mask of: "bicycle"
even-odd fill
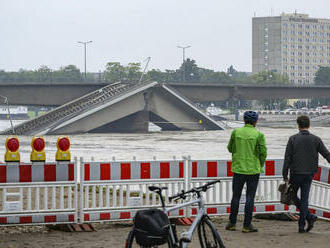
[[[174,224],[170,224],[168,234],[167,241],[165,245],[170,248],[185,248],[191,242],[194,231],[198,228],[198,236],[201,248],[226,248],[217,230],[211,221],[208,215],[207,215],[203,200],[202,193],[207,191],[211,186],[221,181],[219,180],[215,180],[198,187],[190,189],[192,190],[185,191],[183,190],[179,193],[170,197],[169,196],[169,201],[182,199],[185,200],[188,194],[193,194],[196,198],[172,207],[166,208],[162,193],[162,190],[167,190],[167,187],[148,186],[149,190],[154,192],[159,195],[161,202],[162,206],[162,210],[166,215],[170,212],[178,209],[196,204],[198,204],[197,214],[195,218],[188,231],[181,233],[180,239],[178,239],[176,231],[176,227]],[[134,225],[126,240],[126,248],[138,247],[149,248],[156,248],[159,246],[140,246],[134,242],[135,238],[135,228]]]

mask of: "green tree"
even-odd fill
[[[314,81],[316,85],[330,85],[330,67],[320,67],[318,71],[316,72],[315,76]]]
[[[83,81],[83,79],[80,70],[74,65],[69,65],[62,67],[58,70],[57,70],[52,73],[54,81],[59,82],[78,82]]]
[[[272,71],[263,71],[261,72],[260,72],[251,76],[250,79],[252,83],[261,84],[289,84],[289,80],[287,75],[283,75]]]
[[[184,72],[184,78],[185,82],[200,82],[200,75],[198,66],[196,65],[196,61],[188,58],[182,64],[178,71],[179,74],[183,75]]]
[[[142,74],[141,69],[141,64],[139,63],[129,63],[128,66],[127,65],[125,69],[126,73],[126,81],[129,83],[138,83]]]
[[[119,82],[123,80],[125,76],[125,68],[118,62],[108,62],[106,66],[105,75],[105,80],[108,82],[112,83]]]

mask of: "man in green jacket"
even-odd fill
[[[243,227],[242,232],[257,232],[258,230],[251,224],[254,205],[254,200],[259,180],[260,173],[264,172],[263,168],[266,159],[267,153],[264,134],[259,131],[255,128],[258,118],[258,114],[253,111],[248,111],[244,113],[244,119],[245,125],[244,127],[235,129],[232,133],[229,143],[227,147],[229,152],[232,153],[232,160],[231,171],[234,173],[232,186],[233,194],[231,202],[231,210],[228,224],[226,226],[226,230],[230,230],[232,231],[236,230],[236,224],[242,190],[245,183],[247,185]]]

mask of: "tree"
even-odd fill
[[[199,69],[197,65],[195,60],[192,60],[188,58],[182,64],[178,71],[179,74],[183,75],[184,72],[184,76],[185,82],[200,82],[200,78]]]
[[[263,71],[261,72],[260,72],[251,76],[250,79],[252,83],[263,84],[289,84],[289,79],[287,75],[283,75],[272,71]]]
[[[35,70],[36,74],[36,78],[38,82],[51,82],[52,80],[52,70],[48,67],[44,65],[42,65],[36,72]]]
[[[330,67],[320,67],[318,71],[316,72],[314,81],[316,85],[330,85]]]
[[[80,70],[74,65],[69,65],[62,67],[58,70],[53,72],[53,77],[54,81],[59,82],[78,82],[83,81],[83,79]]]
[[[125,68],[118,62],[109,62],[108,64],[107,62],[105,73],[105,80],[108,82],[113,83],[122,81],[122,80],[125,76]]]
[[[126,81],[130,83],[138,83],[142,74],[141,69],[141,64],[139,63],[129,63],[127,67],[125,68],[126,74]]]

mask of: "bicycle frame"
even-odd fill
[[[204,205],[202,196],[200,196],[196,199],[173,207],[166,208],[165,206],[164,211],[167,214],[172,211],[198,203],[198,208],[199,206],[198,212],[195,218],[188,231],[183,233],[179,239],[179,244],[181,239],[182,241],[182,248],[185,248],[191,240],[194,232],[200,222],[204,216],[206,211]],[[178,245],[175,240],[173,231],[171,225],[170,227],[170,235],[172,242],[172,244]]]

